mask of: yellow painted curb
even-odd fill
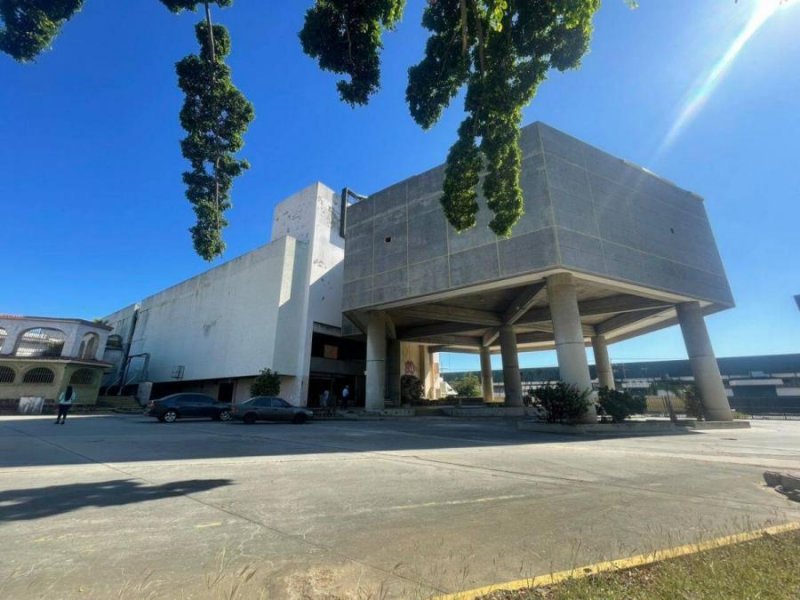
[[[754,540],[767,535],[774,535],[791,531],[800,530],[800,521],[727,536],[695,544],[690,544],[616,560],[601,562],[569,570],[503,583],[483,587],[435,597],[431,600],[472,600],[477,597],[483,596],[495,591],[511,591],[526,588],[534,588],[556,584],[569,579],[576,579],[604,572],[632,568],[726,546]]]

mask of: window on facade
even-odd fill
[[[90,385],[94,383],[95,376],[93,371],[90,369],[80,369],[73,373],[70,379],[70,384],[75,385]]]
[[[55,377],[53,371],[47,368],[39,367],[30,370],[26,372],[23,378],[23,383],[46,384],[52,383]]]
[[[107,340],[106,348],[111,349],[122,349],[122,336],[114,334],[116,335],[110,335]]]
[[[62,352],[66,337],[62,330],[50,328],[34,328],[23,333],[17,346],[15,355],[25,357],[60,357]]]
[[[0,350],[2,350],[4,344],[7,338],[7,332],[4,328],[0,327]]]
[[[334,360],[338,359],[338,347],[334,345],[326,344],[324,345],[323,354],[324,358],[329,359],[334,359]]]
[[[15,373],[13,369],[4,366],[0,366],[0,384],[5,383],[14,383],[15,377]]]

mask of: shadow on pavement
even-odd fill
[[[102,482],[71,484],[4,491],[0,492],[0,522],[37,519],[67,513],[86,507],[99,507],[118,506],[186,495],[205,491],[224,486],[232,485],[232,481],[228,479],[190,480],[175,482],[152,486],[131,479],[122,479]]]
[[[462,419],[450,417],[420,417],[400,419],[314,422],[301,425],[285,423],[262,423],[251,425],[205,421],[180,421],[168,425],[142,416],[87,416],[74,419],[64,427],[54,427],[50,419],[17,417],[0,420],[0,469],[32,466],[151,461],[195,460],[275,456],[299,456],[369,452],[417,451],[498,446],[564,444],[601,444],[621,437],[630,438],[629,434],[596,436],[518,431],[515,419]]]

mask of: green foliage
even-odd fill
[[[646,402],[644,398],[640,396],[635,396],[626,391],[612,390],[606,387],[602,387],[599,391],[598,398],[598,402],[606,413],[611,416],[615,423],[621,422],[633,414],[640,414],[646,411]]]
[[[281,382],[279,373],[272,371],[268,368],[262,370],[253,383],[250,388],[250,392],[251,396],[278,396],[280,393]]]
[[[702,402],[698,391],[695,385],[692,384],[685,387],[683,391],[683,397],[685,401],[687,417],[702,419],[704,419]]]
[[[0,30],[0,51],[8,54],[20,62],[29,62],[51,45],[64,23],[83,7],[83,0],[0,0],[0,17],[4,25]]]
[[[227,223],[222,214],[231,206],[230,195],[233,179],[250,166],[246,161],[235,159],[234,154],[243,147],[243,135],[254,116],[253,107],[232,83],[229,68],[223,61],[230,51],[230,39],[226,28],[219,25],[213,25],[213,53],[207,22],[201,22],[196,25],[196,35],[201,48],[201,54],[188,56],[176,64],[179,86],[186,96],[180,115],[181,124],[189,135],[180,142],[184,157],[191,163],[191,170],[182,175],[187,188],[186,195],[192,204],[198,221],[190,230],[196,251],[200,256],[209,261],[223,253],[225,246],[220,233]]]
[[[418,377],[408,374],[403,374],[400,379],[401,402],[404,404],[417,404],[424,394],[424,386]]]
[[[479,395],[480,385],[480,380],[475,374],[469,373],[456,380],[451,384],[459,397],[476,397]]]
[[[484,171],[482,192],[494,217],[488,225],[497,235],[508,236],[525,209],[520,182],[521,158],[519,131],[523,107],[529,102],[549,69],[565,70],[576,67],[588,47],[593,18],[600,0],[562,0],[538,3],[528,0],[429,0],[421,24],[430,32],[423,61],[410,68],[406,95],[412,117],[424,129],[432,127],[461,88],[466,87],[465,116],[447,159],[442,205],[449,223],[460,232],[474,226],[479,208],[478,189]],[[404,0],[317,0],[308,13],[300,35],[305,53],[317,59],[323,69],[350,74],[351,82],[339,81],[338,86],[342,99],[351,104],[365,104],[378,87],[383,32],[394,27],[404,8]]]
[[[405,7],[405,0],[316,0],[314,6],[307,11],[304,26],[299,35],[305,53],[317,59],[321,69],[348,75],[351,81],[341,80],[336,85],[342,100],[352,105],[366,104],[370,96],[380,88],[380,51],[382,47],[382,35],[385,30],[394,28],[400,19]]]
[[[588,411],[591,404],[590,390],[580,390],[575,386],[562,382],[557,382],[553,384],[549,382],[542,386],[532,388],[529,392],[533,399],[533,404],[544,412],[546,421],[550,423],[576,422]]]

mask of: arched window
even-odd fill
[[[0,327],[0,350],[2,350],[4,344],[7,338],[7,332],[5,328]]]
[[[88,333],[83,336],[80,347],[79,357],[85,359],[95,359],[97,352],[99,341],[99,336],[94,333]]]
[[[93,370],[89,369],[80,369],[75,371],[71,377],[69,383],[72,385],[92,385],[95,380],[95,375]]]
[[[4,366],[0,366],[0,384],[5,383],[14,383],[15,379],[15,372],[12,368]]]
[[[26,372],[23,378],[23,383],[46,384],[53,383],[55,377],[53,371],[47,368],[41,367],[37,367]]]
[[[24,332],[19,341],[15,354],[16,356],[29,357],[60,357],[62,352],[66,337],[62,330],[51,328],[34,328]]]

